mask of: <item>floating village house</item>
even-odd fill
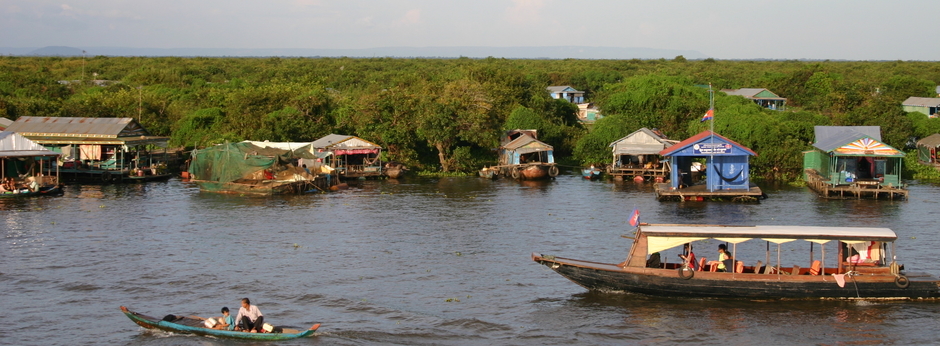
[[[6,129],[20,134],[54,151],[61,153],[65,159],[60,168],[62,180],[81,181],[112,182],[125,180],[133,169],[148,167],[165,167],[167,158],[166,153],[168,137],[153,136],[133,118],[40,117],[22,116],[15,121]],[[162,148],[159,154],[151,155],[150,149]]]
[[[354,136],[331,134],[316,140],[312,143],[317,152],[329,154],[325,158],[327,165],[335,169],[339,176],[344,178],[377,177],[383,175],[380,155],[382,147],[376,144]]]
[[[902,103],[902,107],[905,112],[919,112],[924,114],[931,118],[936,118],[937,114],[940,109],[940,98],[910,97]]]
[[[55,159],[62,154],[52,151],[36,143],[21,135],[11,131],[1,131],[0,136],[0,179],[14,179],[16,185],[25,183],[26,177],[42,177],[38,182],[41,186],[58,185],[57,174],[42,174],[54,165]]]
[[[613,142],[608,146],[612,148],[613,158],[612,164],[607,168],[607,174],[611,176],[616,180],[622,180],[626,177],[635,180],[653,179],[660,183],[666,179],[670,173],[669,165],[665,162],[661,162],[659,153],[677,143],[679,141],[667,139],[662,133],[654,129],[642,128],[630,134]]]
[[[780,97],[767,89],[761,88],[743,88],[739,89],[722,89],[721,91],[729,95],[735,95],[744,97],[753,101],[762,107],[773,110],[785,110],[786,98]]]
[[[940,161],[938,161],[937,153],[940,148],[940,134],[934,134],[917,141],[916,144],[918,156],[918,160],[922,163],[936,166],[940,165]]]
[[[579,104],[584,103],[584,91],[579,91],[569,86],[550,86],[546,88],[549,92],[551,97],[554,99],[563,99],[568,101],[572,103]]]
[[[330,179],[327,174],[320,174],[316,171],[309,171],[301,166],[300,159],[316,163],[318,156],[310,143],[279,143],[246,141],[235,143],[227,143],[193,151],[188,172],[192,181],[199,185],[201,191],[255,195],[295,194],[310,191],[324,191],[329,188]]]
[[[537,139],[537,130],[531,129],[526,130],[516,129],[506,131],[501,139],[501,145],[499,149],[499,163],[496,167],[501,175],[519,180],[537,180],[557,176],[558,168],[554,159],[552,146]]]
[[[699,201],[706,199],[719,199],[730,198],[734,201],[757,201],[763,194],[760,188],[750,183],[749,174],[749,156],[758,156],[755,152],[729,139],[710,131],[704,131],[659,152],[672,168],[669,182],[656,184],[657,198],[661,200],[673,199]],[[691,177],[692,166],[695,159],[704,160],[705,184],[696,184]]]
[[[825,198],[886,198],[907,197],[908,193],[901,180],[901,172],[904,153],[899,150],[881,142],[880,126],[816,126],[814,150],[804,152],[804,176],[809,187]]]

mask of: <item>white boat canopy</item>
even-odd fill
[[[804,240],[821,244],[833,239],[848,243],[856,243],[872,241],[893,241],[897,239],[897,235],[891,229],[885,228],[853,227],[799,226],[735,226],[713,225],[642,225],[639,232],[647,238],[647,254],[664,250],[694,241],[709,239],[715,239],[735,244],[753,239],[761,239],[778,244],[796,240]]]

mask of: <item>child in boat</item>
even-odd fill
[[[718,261],[711,261],[707,264],[712,265],[717,265],[717,272],[723,272],[727,271],[726,260],[730,259],[731,257],[730,253],[727,250],[727,246],[724,244],[720,244],[718,250],[719,254],[718,257]]]
[[[234,317],[230,315],[230,309],[224,306],[221,310],[222,316],[216,319],[218,323],[212,329],[229,330],[235,330],[235,321]]]

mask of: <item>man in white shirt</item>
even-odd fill
[[[262,314],[258,307],[250,304],[250,300],[244,297],[241,301],[241,306],[235,320],[238,325],[237,330],[252,332],[252,333],[261,332],[264,323]]]

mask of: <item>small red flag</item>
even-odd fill
[[[639,224],[639,209],[635,208],[629,220],[630,225],[636,228]]]

